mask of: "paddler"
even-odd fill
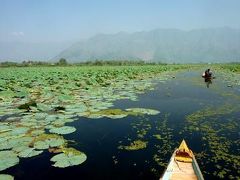
[[[203,77],[206,78],[210,78],[212,75],[212,71],[211,73],[210,69],[208,69],[203,73]]]

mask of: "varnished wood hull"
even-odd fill
[[[177,149],[176,149],[173,154],[167,167],[163,175],[160,179],[161,180],[204,180],[203,176],[198,165],[194,155],[193,154],[192,161],[193,162],[181,162],[176,160],[175,158]]]

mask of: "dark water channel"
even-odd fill
[[[207,155],[206,157],[197,156],[197,160],[205,178],[208,179],[216,179],[220,177],[212,174],[215,170],[217,173],[224,168],[230,169],[225,176],[227,180],[230,174],[236,179],[240,174],[236,170],[230,167],[223,161],[217,161],[221,167],[218,169],[213,162],[208,159],[213,155],[208,142],[203,140],[204,136],[208,137],[208,132],[199,130],[200,127],[192,127],[197,130],[186,130],[190,124],[186,120],[186,116],[203,109],[207,107],[218,107],[225,104],[229,104],[234,107],[239,105],[240,92],[238,87],[227,87],[227,84],[222,81],[220,76],[213,80],[212,84],[207,85],[199,75],[202,72],[186,72],[177,74],[176,77],[165,82],[158,83],[153,91],[147,91],[146,93],[139,95],[139,101],[120,100],[115,102],[115,108],[125,109],[135,107],[149,108],[159,110],[161,113],[157,115],[140,117],[130,116],[120,119],[110,119],[106,118],[96,119],[79,118],[79,120],[68,124],[76,127],[77,132],[63,136],[69,140],[75,140],[68,145],[86,153],[88,158],[86,162],[78,166],[69,167],[63,169],[52,167],[49,160],[53,155],[47,152],[35,157],[21,160],[19,165],[8,169],[4,172],[14,175],[16,179],[40,179],[82,179],[86,180],[101,179],[158,179],[166,167],[157,164],[154,159],[154,155],[159,155],[162,159],[163,163],[167,163],[170,158],[173,151],[179,144],[184,137],[193,152],[199,153],[204,151]],[[226,138],[225,141],[234,142],[239,142],[240,132],[239,125],[235,125],[233,129],[226,129],[220,124],[211,124],[213,129],[222,128],[222,136]],[[147,148],[135,151],[129,151],[118,149],[118,146],[122,144],[128,144],[137,138],[148,142]],[[212,118],[218,118],[218,123],[230,119],[239,124],[240,120],[240,110],[229,113],[223,113]],[[151,127],[141,139],[137,135],[137,131],[144,127],[144,123]],[[239,144],[230,145],[229,153],[240,156]],[[153,136],[160,133],[162,139],[159,140]],[[164,148],[169,144],[168,149]],[[210,120],[206,117],[206,121]]]

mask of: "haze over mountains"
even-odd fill
[[[155,29],[157,30],[129,33],[122,32],[115,34],[100,34],[86,40],[77,42],[62,51],[63,47],[57,48],[52,47],[52,51],[46,44],[44,47],[32,47],[36,51],[24,52],[23,50],[22,54],[27,56],[28,53],[36,52],[31,55],[34,60],[34,56],[39,57],[39,56],[55,61],[61,58],[65,58],[71,62],[79,62],[91,60],[134,60],[157,61],[170,63],[174,62],[178,63],[195,62],[240,62],[240,30],[225,27],[223,28],[219,28],[199,29],[188,31],[184,31],[176,29]],[[11,49],[2,44],[1,46],[5,48],[4,52],[0,49],[0,59],[4,59],[6,60],[10,59]],[[41,61],[44,58],[40,58]]]
[[[228,28],[214,28],[210,29],[201,29],[189,31],[185,31],[174,29],[159,29],[147,32],[138,32],[129,34],[127,33],[121,32],[117,34],[109,35],[97,35],[85,41],[75,43],[74,45],[60,53],[55,59],[62,57],[74,61],[79,61],[99,59],[112,60],[125,60],[123,59],[134,60],[139,59],[149,61],[176,62],[219,62],[240,61],[240,30]]]

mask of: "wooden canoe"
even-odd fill
[[[185,141],[186,140],[183,140],[180,145],[174,152],[166,169],[163,175],[160,179],[161,180],[204,180],[203,176],[198,165],[194,155],[190,149],[188,147]]]

